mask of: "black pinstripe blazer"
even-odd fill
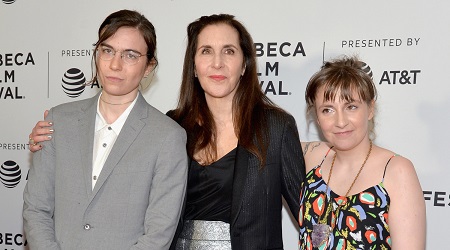
[[[299,204],[300,186],[305,177],[305,166],[298,132],[295,120],[290,114],[276,110],[266,110],[266,121],[268,125],[268,137],[270,142],[268,147],[265,166],[261,168],[257,158],[244,148],[238,145],[234,174],[231,216],[231,242],[233,250],[283,249],[281,213],[282,207],[282,195],[286,201],[292,214],[297,218],[299,210]],[[177,233],[170,249],[175,249]],[[181,231],[182,225],[181,220],[178,230]]]

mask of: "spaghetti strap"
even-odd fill
[[[385,166],[383,175],[382,180],[383,183],[384,181],[385,175],[387,167],[393,157],[398,156],[398,154],[395,154],[391,156],[387,162]]]
[[[321,162],[318,166],[321,167],[321,166],[329,153],[333,147],[334,146],[330,147],[329,149],[323,158]]]

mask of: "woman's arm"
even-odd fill
[[[313,141],[309,142],[301,142],[301,144],[305,161],[306,173],[308,173],[308,172],[319,164],[320,164],[326,154],[330,149],[330,147],[326,142],[318,141]]]
[[[393,249],[400,249],[421,250],[425,249],[426,235],[426,217],[425,204],[421,187],[413,165],[409,160],[400,156],[392,158],[391,164],[387,168],[384,181],[384,184],[391,200],[389,211],[388,224],[389,225]]]

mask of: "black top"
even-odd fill
[[[263,109],[264,115],[263,119],[255,122],[261,122],[266,125],[266,129],[263,133],[264,138],[268,143],[268,148],[264,156],[266,160],[262,167],[257,157],[241,145],[237,146],[233,180],[230,232],[232,249],[245,250],[268,249],[283,250],[282,221],[283,196],[289,208],[294,220],[298,221],[300,188],[305,177],[305,165],[299,135],[294,117],[278,109]],[[180,221],[178,228],[170,249],[175,250],[177,241],[183,227],[183,220]],[[194,143],[193,131],[187,131],[188,143]]]
[[[185,220],[196,220],[219,221],[230,223],[230,219],[232,195],[233,175],[236,156],[236,148],[235,148],[217,161],[207,166],[202,166],[194,160],[192,160],[188,175],[187,194],[187,199],[184,217]]]

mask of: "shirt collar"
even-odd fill
[[[114,132],[118,135],[120,132],[128,117],[136,102],[139,95],[139,93],[138,93],[133,101],[127,108],[118,118],[118,119],[111,124],[109,124],[106,122],[99,109],[99,102],[102,94],[101,92],[97,101],[97,110],[95,126],[95,132],[97,132],[107,126],[111,127]]]

